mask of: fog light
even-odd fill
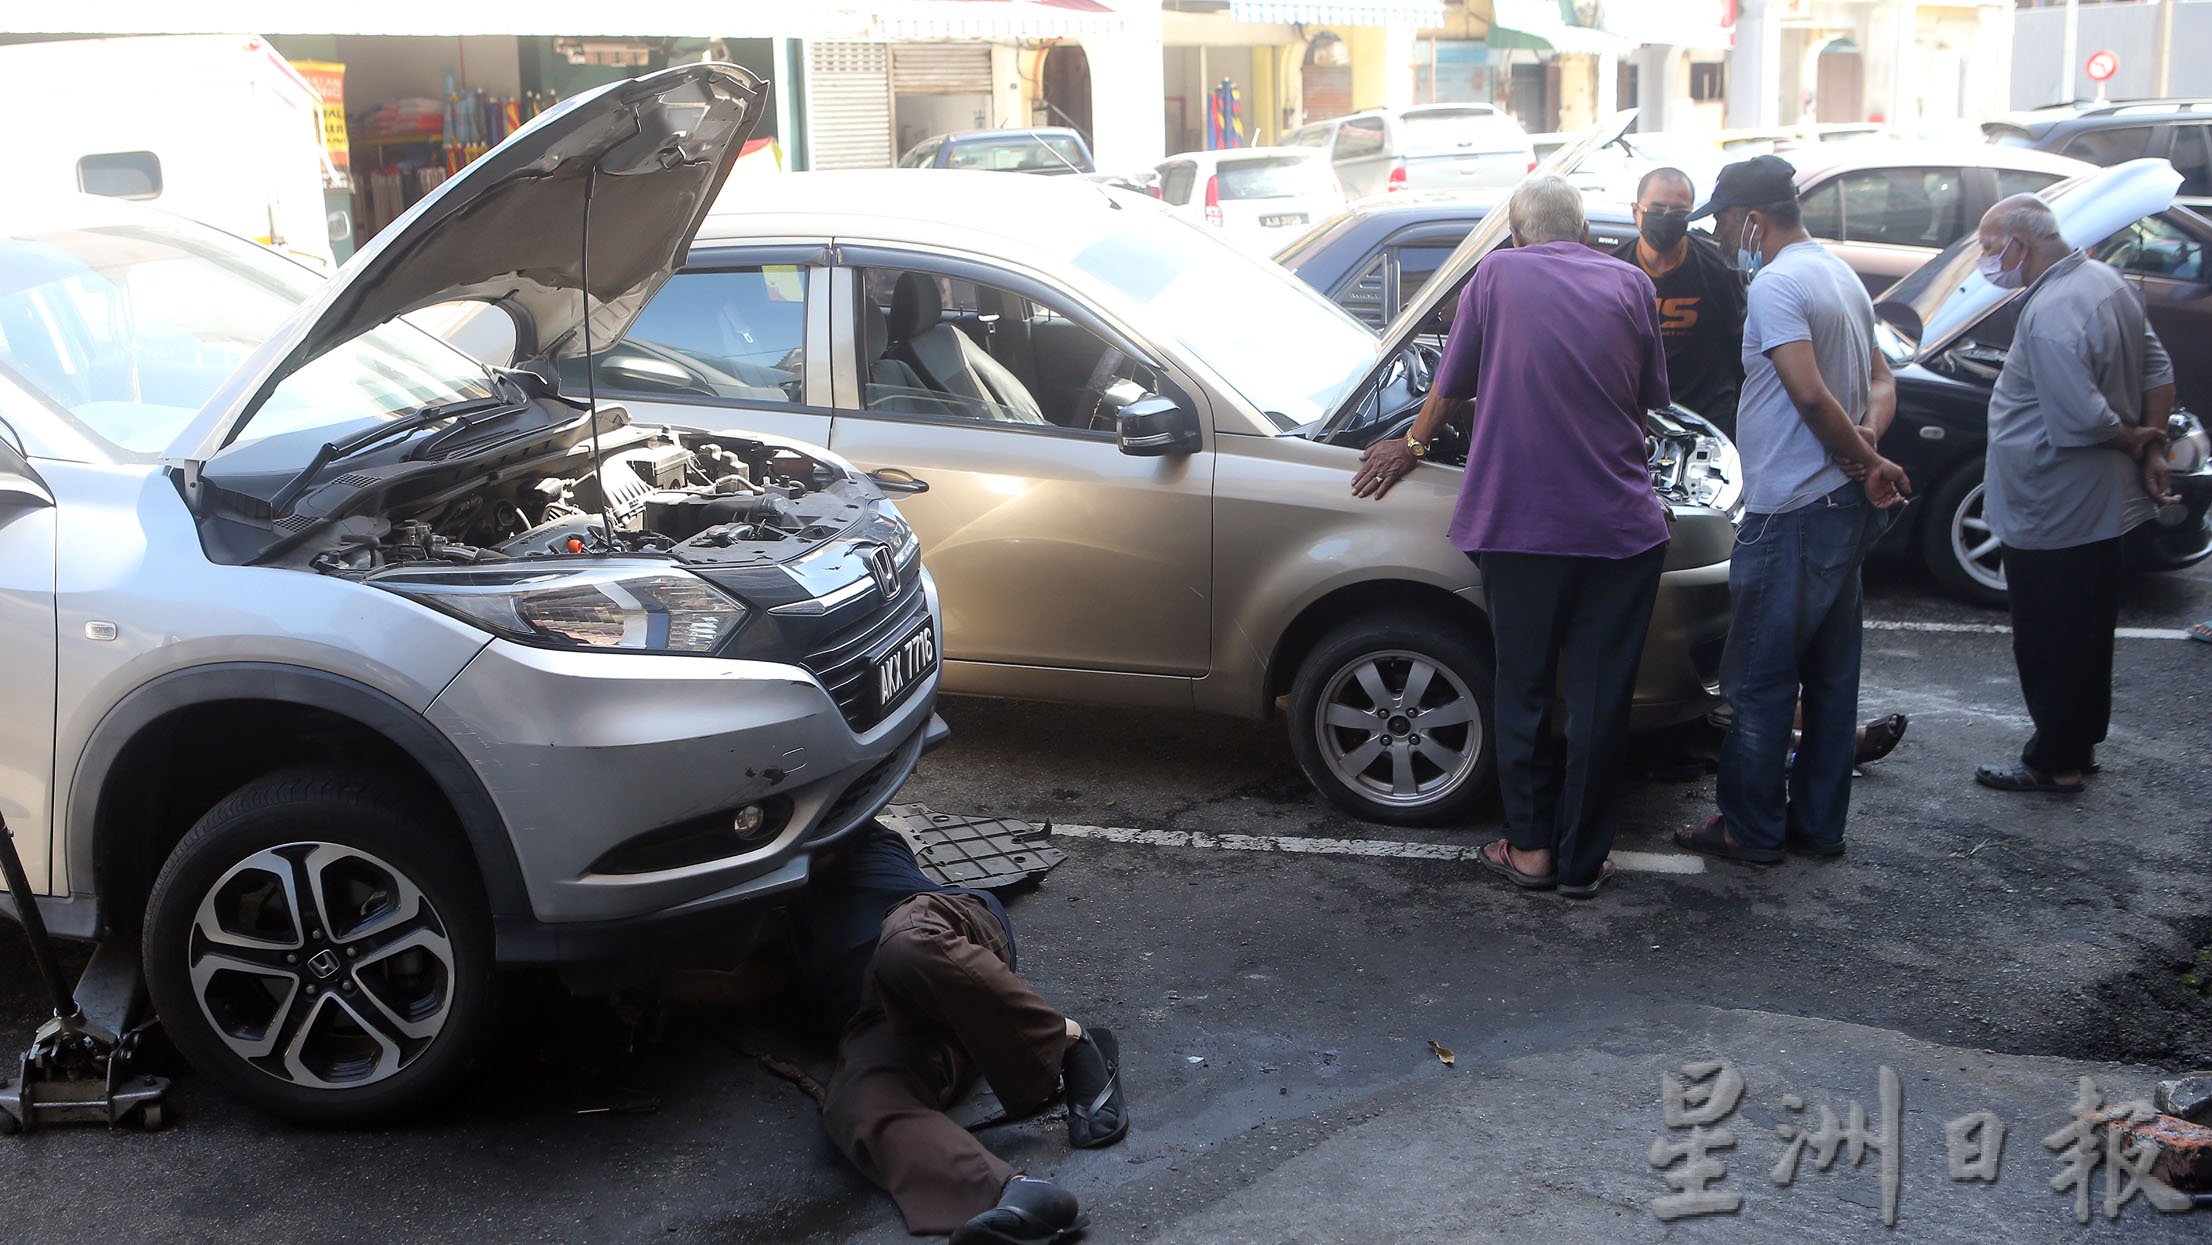
[[[765,825],[767,821],[766,810],[758,804],[741,807],[733,816],[732,828],[743,839],[758,833]]]

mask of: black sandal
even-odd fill
[[[1909,717],[1900,713],[1894,713],[1866,724],[1860,728],[1853,765],[1861,767],[1883,759],[1891,753],[1904,736],[1909,725]]]
[[[1997,790],[2013,792],[2035,792],[2064,795],[2078,794],[2086,789],[2085,783],[2079,780],[2061,782],[2022,763],[2006,766],[1983,765],[1976,768],[1975,779],[1979,784]]]
[[[1601,868],[1593,880],[1581,885],[1561,883],[1557,888],[1559,895],[1578,900],[1593,898],[1604,885],[1612,879],[1615,874],[1615,866],[1608,860],[1601,863]]]
[[[1120,1073],[1118,1041],[1109,1029],[1087,1027],[1083,1035],[1069,1050],[1062,1063],[1069,1142],[1073,1148],[1102,1148],[1121,1140],[1131,1125]],[[1095,1054],[1095,1060],[1083,1057]]]
[[[1550,890],[1558,885],[1557,873],[1533,874],[1522,871],[1511,863],[1511,846],[1509,840],[1501,838],[1485,844],[1478,850],[1478,863],[1486,869],[1507,879],[1519,888],[1527,890]],[[1502,848],[1496,857],[1491,854],[1492,847]]]
[[[1724,819],[1715,815],[1697,828],[1677,830],[1672,837],[1675,843],[1686,850],[1713,857],[1755,864],[1773,864],[1781,862],[1786,854],[1780,849],[1747,846],[1733,842],[1727,831]]]

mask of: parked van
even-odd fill
[[[266,40],[253,35],[191,35],[47,41],[0,46],[0,111],[15,117],[48,117],[50,124],[14,126],[10,146],[10,194],[81,192],[146,202],[331,269],[333,235],[351,233],[350,219],[332,220],[325,209],[320,96]]]

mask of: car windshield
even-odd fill
[[[1200,226],[1161,215],[1127,211],[1110,231],[1077,238],[1067,261],[1141,307],[1149,323],[1159,326],[1212,368],[1247,401],[1285,430],[1326,418],[1374,362],[1378,344],[1376,335],[1280,266],[1239,251]]]
[[[320,286],[317,275],[242,241],[185,224],[150,221],[34,231],[0,239],[0,367],[122,458],[148,459],[168,448],[227,378]],[[397,417],[427,405],[487,396],[492,392],[482,367],[408,325],[393,322],[354,339],[295,372],[280,385],[238,439],[243,442],[312,428],[329,430]]]
[[[1218,168],[1217,194],[1223,201],[1280,198],[1326,193],[1333,185],[1333,175],[1321,162],[1293,157],[1223,161]]]
[[[955,142],[945,160],[945,167],[955,169],[1028,172],[1086,167],[1082,149],[1074,138],[1054,135],[1028,135],[984,142]]]

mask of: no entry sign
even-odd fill
[[[2086,74],[2093,81],[2102,83],[2109,80],[2116,74],[2118,67],[2117,55],[2108,50],[2099,50],[2090,55],[2086,63]]]

